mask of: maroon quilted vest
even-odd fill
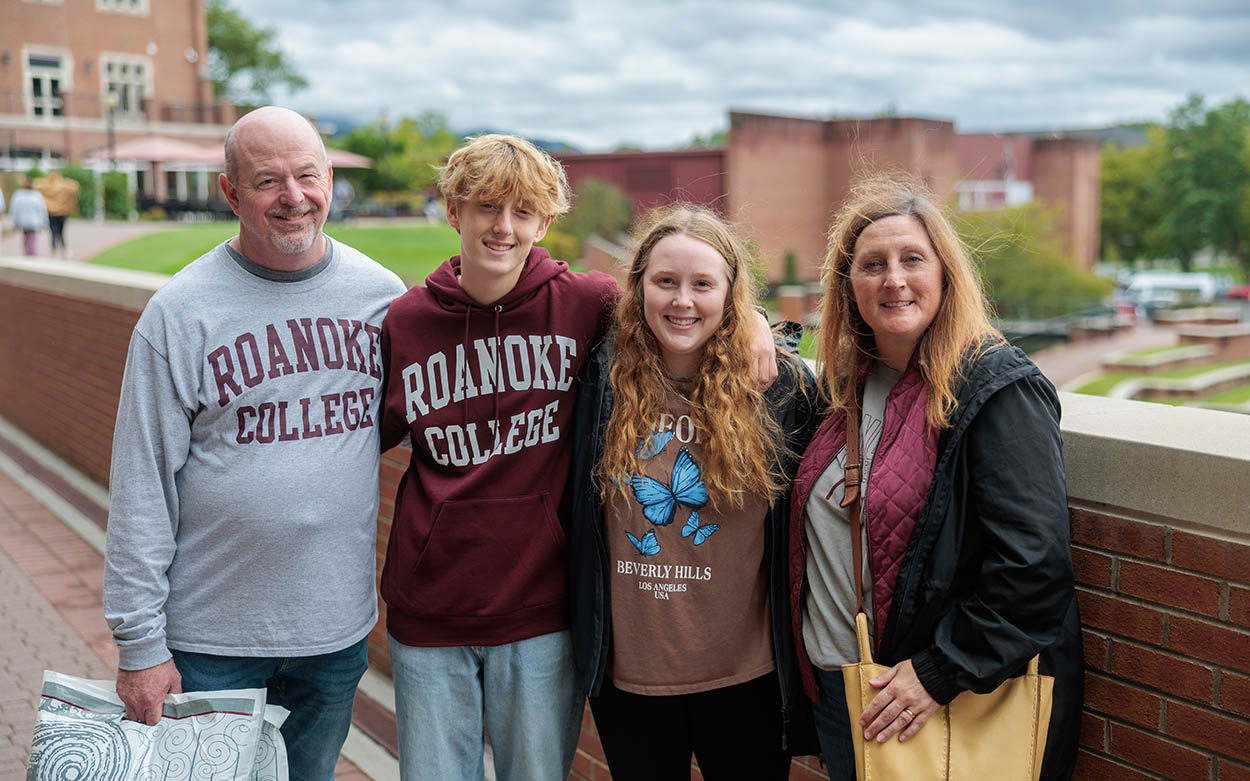
[[[925,419],[925,405],[928,399],[927,386],[916,366],[912,364],[887,397],[884,428],[872,462],[865,498],[868,555],[872,580],[872,592],[876,642],[880,642],[892,602],[893,592],[910,536],[924,508],[934,471],[939,430],[929,426]],[[803,511],[813,484],[846,445],[845,412],[837,411],[825,418],[802,457],[791,498],[790,561],[791,617],[804,687],[813,700],[817,699],[815,681],[802,638],[801,621],[805,571],[805,516]]]

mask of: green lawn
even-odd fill
[[[1104,372],[1092,380],[1075,389],[1074,392],[1083,394],[1104,396],[1108,394],[1113,387],[1123,381],[1136,376],[1144,376],[1126,372]]]
[[[1238,404],[1250,402],[1250,382],[1204,397],[1200,400],[1218,403]]]
[[[445,259],[459,252],[459,237],[454,229],[444,224],[394,227],[354,227],[330,224],[325,231],[328,235],[363,252],[394,271],[409,285],[419,283]],[[191,226],[144,235],[108,249],[96,255],[90,262],[105,265],[172,274],[238,231],[237,222],[225,222]]]
[[[172,274],[222,241],[238,232],[237,223],[223,222],[197,225],[147,234],[108,248],[94,256],[89,262],[102,265]]]
[[[1151,357],[1173,351],[1187,349],[1194,345],[1182,345],[1172,344],[1167,345],[1144,348],[1128,351],[1123,355],[1128,358],[1142,358]]]
[[[1210,371],[1232,366],[1242,365],[1250,362],[1234,360],[1180,368],[1157,373],[1152,376],[1167,378],[1183,379],[1200,375]]]
[[[805,328],[801,340],[799,347],[799,353],[801,357],[811,359],[816,359],[816,335],[814,329]]]
[[[1231,366],[1244,365],[1247,361],[1225,361],[1201,365],[1189,366],[1148,375],[1143,373],[1133,372],[1104,372],[1092,380],[1077,388],[1074,392],[1091,395],[1105,395],[1118,383],[1131,378],[1139,378],[1154,377],[1159,378],[1182,379],[1197,376],[1215,370]]]

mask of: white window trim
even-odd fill
[[[108,74],[108,64],[113,63],[143,66],[144,77],[143,82],[144,98],[151,99],[155,96],[154,77],[154,70],[151,58],[144,55],[102,51],[98,58],[98,69],[100,81],[99,92],[102,101],[108,90],[109,81]],[[143,116],[142,106],[128,114],[116,114],[122,118]],[[101,108],[102,114],[107,112],[102,103]]]
[[[122,14],[136,16],[149,16],[149,0],[139,0],[138,8],[120,7],[117,0],[96,0],[95,3],[96,10],[100,12]]]
[[[64,93],[72,91],[73,83],[74,64],[71,50],[67,48],[53,47],[27,44],[23,46],[21,51],[22,87],[26,116],[30,118],[49,121],[58,121],[64,118],[64,113],[60,118],[46,112],[42,117],[36,117],[33,104],[34,96],[30,86],[32,75],[29,62],[30,56],[58,57],[61,61],[60,91]]]

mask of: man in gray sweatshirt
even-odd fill
[[[268,106],[243,116],[227,135],[222,190],[240,220],[239,234],[188,265],[152,296],[132,335],[114,436],[103,608],[119,651],[117,689],[130,719],[156,724],[167,692],[267,687],[269,700],[293,711],[283,727],[292,779],[329,779],[349,727],[355,688],[366,667],[366,638],[377,617],[374,585],[379,439],[376,427],[381,379],[378,348],[381,321],[390,302],[406,288],[396,275],[322,233],[331,199],[333,173],[319,135],[296,113]]]

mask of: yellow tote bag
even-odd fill
[[[890,668],[873,663],[866,617],[861,611],[855,620],[861,662],[842,666],[856,762],[857,778],[861,781],[912,781],[943,780],[976,781],[982,779],[1033,781],[1039,780],[1052,706],[1054,677],[1038,674],[1038,657],[1031,658],[1025,675],[1007,680],[992,692],[979,694],[966,690],[930,717],[916,734],[901,744],[896,736],[883,743],[865,740],[857,719],[880,690],[867,683]]]

